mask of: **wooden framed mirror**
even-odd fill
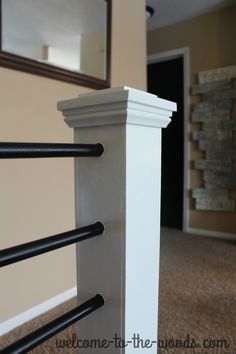
[[[111,28],[111,0],[0,0],[0,66],[22,71],[96,89],[106,88],[110,86]]]

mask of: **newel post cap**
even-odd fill
[[[164,128],[170,123],[173,112],[177,110],[177,106],[174,102],[159,98],[158,96],[142,91],[125,86],[121,87],[106,89],[79,95],[79,97],[58,102],[58,110],[62,112],[66,123],[73,128],[77,128],[93,126],[100,126],[120,124],[137,125]]]

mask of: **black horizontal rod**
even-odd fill
[[[82,157],[97,156],[101,156],[104,150],[102,144],[78,144],[44,143],[30,143],[8,142],[0,142],[0,159],[25,158],[39,158],[62,157]]]
[[[102,234],[104,230],[104,225],[100,222],[96,223],[70,231],[66,232],[27,243],[5,249],[0,251],[0,267],[6,266],[16,262],[48,252],[52,251],[89,238]]]
[[[103,297],[99,294],[97,295],[70,311],[29,334],[17,341],[0,351],[0,354],[21,354],[26,353],[60,332],[74,323],[88,315],[100,307],[104,305],[104,301]],[[97,325],[99,326],[99,322]]]

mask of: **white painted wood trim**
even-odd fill
[[[75,143],[98,142],[104,146],[104,153],[100,158],[75,159],[76,223],[77,227],[97,221],[104,223],[105,231],[102,236],[77,244],[77,276],[80,302],[100,293],[104,297],[105,305],[78,323],[80,338],[87,338],[112,340],[116,335],[124,340],[132,342],[127,347],[121,348],[110,346],[106,350],[106,354],[117,354],[146,353],[148,348],[134,348],[131,337],[135,334],[146,340],[157,341],[159,262],[160,230],[160,187],[161,165],[161,128],[168,124],[172,111],[176,109],[176,103],[164,100],[160,100],[157,96],[126,87],[87,94],[73,100],[65,101],[58,104],[58,109],[61,110],[67,124],[75,128]],[[101,350],[88,347],[87,354],[99,354]],[[157,343],[153,343],[152,348],[147,351],[152,354],[157,354]],[[118,111],[117,120],[113,121]]]
[[[117,88],[107,89],[81,95],[77,98],[59,102],[58,105],[58,110],[63,112],[65,119],[65,121],[70,127],[75,128],[101,126],[124,124],[157,127],[165,127],[169,124],[173,111],[176,111],[176,103],[162,99],[156,96],[139,90],[124,86]]]
[[[0,335],[3,335],[9,332],[17,327],[22,325],[27,322],[35,318],[40,315],[41,315],[76,296],[77,296],[77,289],[78,288],[74,287],[43,302],[17,315],[5,321],[0,324]]]
[[[172,50],[167,51],[153,54],[148,56],[147,59],[148,64],[150,64],[164,61],[169,60],[175,59],[179,57],[181,57],[187,52],[189,52],[189,47],[182,47],[184,48],[179,48]]]
[[[207,230],[194,228],[187,228],[186,232],[189,234],[194,235],[199,235],[207,237],[218,238],[232,240],[236,241],[236,234],[229,233],[225,233],[216,231]]]
[[[189,160],[190,156],[189,147],[189,123],[190,101],[189,89],[190,85],[190,52],[189,47],[183,47],[185,48],[180,48],[151,55],[147,56],[147,63],[151,64],[168,60],[177,59],[175,58],[183,57],[184,61],[184,177],[183,200],[183,231],[186,233],[189,225],[189,203],[188,194],[190,186],[189,177]]]

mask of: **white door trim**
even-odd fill
[[[163,52],[147,56],[147,64],[150,64],[178,58],[183,56],[184,68],[184,175],[183,198],[183,231],[187,232],[189,225],[189,207],[188,202],[189,180],[189,116],[190,98],[189,94],[190,80],[190,52],[189,47],[185,47]]]

